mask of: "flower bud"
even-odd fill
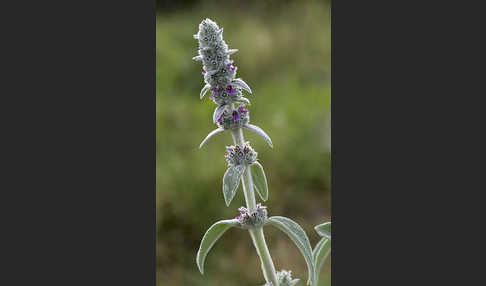
[[[277,273],[276,274],[279,285],[280,286],[293,286],[297,284],[300,280],[301,279],[292,279],[291,273],[290,269],[289,271],[286,270],[277,271]],[[268,283],[261,286],[272,286],[272,283],[270,282]]]
[[[246,142],[244,146],[237,145],[235,146],[228,146],[227,148],[227,152],[225,155],[226,160],[228,164],[228,165],[232,166],[239,165],[250,165],[254,163],[257,159],[257,155],[258,153],[251,148],[249,144],[249,142]]]
[[[268,219],[267,213],[266,206],[261,206],[261,204],[257,204],[255,211],[251,212],[246,208],[245,207],[241,207],[237,210],[240,212],[240,215],[236,217],[242,228],[251,228],[261,226],[266,223],[267,217]]]
[[[212,99],[213,99],[216,104],[221,105],[228,105],[234,103],[241,102],[242,100],[242,95],[241,88],[239,88],[231,84],[226,86],[226,88],[221,87],[217,89],[213,89],[212,93],[210,97]]]
[[[218,118],[217,122],[219,127],[221,127],[225,129],[230,129],[242,127],[248,124],[249,122],[249,111],[247,110],[245,105],[241,105],[236,109],[232,109],[231,113],[227,110]]]

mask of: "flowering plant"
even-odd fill
[[[263,226],[272,225],[284,232],[295,244],[305,259],[308,270],[307,284],[316,286],[319,272],[323,263],[330,252],[330,222],[316,226],[316,230],[322,237],[313,251],[305,231],[297,223],[290,219],[282,216],[276,216],[268,217],[267,208],[256,202],[255,189],[262,201],[268,200],[268,188],[267,181],[263,167],[258,161],[258,155],[244,139],[243,129],[254,132],[260,136],[273,148],[273,143],[268,135],[259,127],[249,123],[250,119],[247,107],[250,103],[249,99],[243,96],[243,91],[252,93],[250,87],[240,78],[235,78],[237,69],[230,57],[238,49],[229,49],[222,36],[223,29],[210,19],[205,19],[200,23],[198,33],[193,36],[199,43],[198,55],[192,58],[197,61],[202,61],[205,86],[200,91],[200,100],[211,90],[209,98],[217,105],[213,114],[213,121],[218,127],[209,133],[201,143],[200,148],[207,143],[210,138],[227,130],[231,132],[234,145],[226,147],[226,153],[225,157],[228,164],[228,168],[223,177],[223,196],[227,207],[231,203],[241,182],[246,204],[238,209],[239,215],[233,219],[223,220],[216,222],[207,230],[202,239],[196,258],[196,262],[200,272],[204,274],[204,264],[207,254],[219,238],[229,229],[233,227],[244,229],[248,231],[261,262],[261,266],[266,282],[264,286],[292,286],[298,283],[300,279],[292,279],[291,271],[283,270],[276,272],[264,235]]]

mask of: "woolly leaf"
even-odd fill
[[[314,227],[314,228],[320,236],[322,236],[328,239],[331,239],[331,222],[327,222],[322,224],[321,224]]]
[[[210,132],[206,137],[201,143],[199,147],[199,148],[203,148],[201,147],[211,138],[215,135],[221,133],[225,131],[223,128],[220,127]]]
[[[249,105],[251,105],[250,101],[246,98],[245,97],[241,97],[239,98],[235,101],[242,102],[243,102]]]
[[[230,228],[238,225],[238,221],[235,219],[230,220],[225,220],[219,221],[214,224],[207,230],[202,239],[200,245],[199,249],[197,253],[196,260],[197,265],[201,274],[204,274],[204,263],[207,255],[213,246],[222,235]]]
[[[314,279],[315,285],[317,285],[319,276],[319,274],[326,259],[330,253],[331,251],[331,240],[330,240],[325,237],[323,237],[318,243],[313,251],[314,271]]]
[[[263,201],[267,201],[268,197],[268,189],[267,180],[262,166],[257,160],[255,163],[250,166],[251,173],[254,181],[254,186],[260,197]]]
[[[213,114],[213,123],[216,123],[219,117],[224,113],[225,109],[225,106],[227,105],[219,105],[215,110]]]
[[[293,285],[299,284],[297,283],[301,280],[299,279],[293,279],[293,280],[289,282],[289,286],[295,286]]]
[[[312,249],[308,238],[304,230],[295,222],[288,218],[279,216],[273,216],[268,219],[269,223],[273,225],[282,231],[289,236],[289,237],[294,243],[302,254],[306,262],[308,270],[308,279],[307,284],[315,285],[314,282],[314,266],[312,254]]]
[[[252,92],[250,88],[242,79],[238,78],[239,79],[235,79],[232,81],[232,85],[233,84],[245,90],[251,94]]]
[[[206,84],[202,89],[200,93],[200,99],[202,99],[209,90],[212,87],[208,84]]]
[[[211,76],[215,74],[220,70],[216,69],[213,69],[215,70],[211,70],[207,71],[207,73],[210,77]]]
[[[234,197],[237,189],[239,185],[240,179],[242,175],[245,170],[245,165],[236,165],[228,168],[224,175],[223,180],[223,193],[226,205],[229,206],[229,205]]]
[[[263,138],[269,145],[269,146],[273,148],[273,145],[271,140],[269,136],[259,127],[255,125],[249,124],[242,126],[244,128],[257,134]]]

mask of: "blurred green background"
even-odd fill
[[[293,219],[303,227],[314,247],[319,238],[313,229],[314,225],[330,220],[331,204],[330,165],[330,94],[331,58],[330,3],[326,1],[170,1],[158,0],[157,4],[156,37],[156,61],[157,155],[156,159],[157,209],[157,285],[194,285],[255,286],[265,284],[258,259],[247,232],[239,229],[231,229],[217,242],[207,258],[205,276],[199,273],[194,259],[203,233],[216,221],[235,217],[239,206],[244,205],[244,198],[240,187],[230,207],[226,207],[222,194],[222,177],[227,167],[224,157],[225,145],[232,145],[231,133],[223,133],[210,140],[201,151],[198,146],[204,137],[216,127],[211,120],[215,104],[206,97],[201,102],[199,95],[203,82],[201,63],[190,60],[197,54],[198,43],[192,36],[197,32],[199,23],[205,18],[210,18],[224,28],[224,38],[230,48],[240,49],[232,58],[238,68],[237,77],[244,78],[254,93],[246,96],[250,99],[251,123],[260,126],[270,135],[274,144],[273,150],[257,135],[245,131],[245,138],[252,143],[266,172],[269,185],[269,199],[266,203],[270,215],[282,215]],[[291,269],[294,277],[303,279],[298,285],[306,285],[306,265],[302,256],[287,236],[269,225],[265,230],[266,238],[277,269]],[[330,260],[321,271],[319,286],[330,285]]]

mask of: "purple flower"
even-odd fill
[[[232,66],[231,65],[231,70],[234,71],[236,70],[236,67]]]
[[[222,123],[223,118],[223,114],[221,114],[217,120],[218,123]]]
[[[210,97],[209,96],[210,99],[214,99],[214,93],[212,90]]]
[[[229,62],[227,65],[228,68],[232,66],[231,62],[230,64]]]
[[[235,93],[235,89],[233,89],[231,85],[228,85],[227,88],[227,93],[231,95]]]
[[[248,111],[245,107],[245,105],[240,105],[238,108],[238,112],[242,114],[246,114]]]
[[[237,111],[235,109],[232,114],[233,118],[233,121],[236,122],[240,120],[240,117]]]
[[[235,219],[240,220],[241,218],[241,216],[237,216],[236,218],[235,216]]]
[[[201,73],[204,75],[207,73],[204,71]]]
[[[220,86],[217,91],[220,92],[224,91],[223,90],[222,86],[221,88]]]

